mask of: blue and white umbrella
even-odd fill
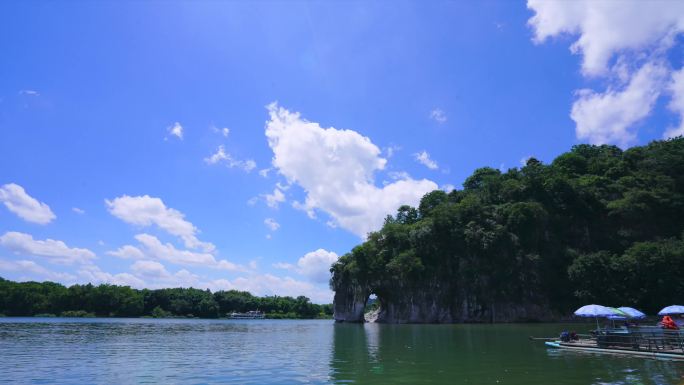
[[[605,318],[607,318],[613,320],[625,320],[629,318],[630,318],[629,314],[617,308],[609,307],[607,308],[614,312],[610,315]]]
[[[619,308],[615,308],[609,307],[610,310],[614,311],[614,314],[612,315],[607,316],[606,318],[611,320],[612,322],[613,320],[613,327],[615,327],[615,323],[614,321],[618,320],[623,321],[632,318],[629,313],[628,313],[624,311]]]
[[[665,315],[680,314],[684,314],[684,306],[678,305],[672,305],[664,308],[657,314],[660,315]]]
[[[629,307],[620,307],[617,309],[625,313],[630,317],[628,318],[638,318],[636,319],[644,318],[646,317],[645,313],[642,312],[636,309]]]
[[[598,317],[607,317],[612,316],[619,315],[616,310],[605,306],[594,304],[586,305],[578,309],[574,313],[575,315],[581,317],[592,317],[596,319],[596,324],[598,330],[599,328]]]
[[[616,315],[616,312],[612,309],[608,307],[600,305],[593,304],[589,305],[586,305],[576,310],[574,313],[576,316],[585,317],[592,317],[596,318],[601,317],[607,317],[612,315]]]

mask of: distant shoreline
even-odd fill
[[[0,314],[0,319],[29,318],[62,319],[167,319],[190,320],[194,319],[203,320],[244,320],[251,321],[259,319],[221,317],[212,318],[200,317],[188,317],[180,316],[162,317],[142,316],[138,317],[126,316],[99,316],[91,314],[81,316],[77,315],[65,315],[43,314],[38,314],[30,316],[16,315],[18,316],[11,316]],[[275,316],[267,314],[264,318],[259,318],[263,320],[333,320],[332,316],[326,317],[305,318],[289,317],[283,317],[276,314]]]
[[[333,317],[303,318],[271,317],[267,315],[265,318],[257,319],[242,319],[226,317],[211,318],[195,317],[183,317],[179,316],[171,317],[153,317],[149,316],[135,317],[128,317],[124,316],[120,317],[112,316],[61,316],[44,314],[40,314],[32,316],[8,316],[0,313],[0,320],[5,319],[85,319],[105,319],[120,320],[129,319],[152,320],[218,320],[222,321],[231,320],[247,321],[270,320],[300,320],[304,321],[317,320],[326,320],[333,321]],[[337,323],[342,324],[361,325],[368,324],[391,325],[492,325],[516,325],[551,324],[566,325],[570,324],[575,325],[595,325],[594,319],[561,319],[563,320],[545,321],[505,322],[470,322],[448,323],[405,323],[399,324],[376,322],[350,323]],[[645,319],[641,320],[640,324],[645,325],[655,324],[659,321],[657,316],[652,316]]]
[[[311,319],[332,317],[332,304],[314,304],[305,296],[292,297],[288,296],[255,296],[248,292],[233,290],[213,292],[194,288],[140,289],[123,286],[106,284],[94,285],[90,284],[65,286],[55,282],[16,282],[0,278],[0,315],[30,317],[34,316],[83,318],[102,317],[131,318],[193,318],[210,319],[227,318],[232,312],[243,313],[256,310],[265,314],[268,319]]]

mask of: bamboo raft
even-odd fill
[[[571,341],[563,341],[556,339],[544,341],[546,346],[552,348],[587,352],[615,354],[673,360],[684,361],[684,333],[676,330],[671,331],[655,327],[636,327],[632,328],[612,329],[596,331],[589,335],[579,335],[579,340]]]

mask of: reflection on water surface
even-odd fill
[[[684,373],[684,363],[627,357],[570,352],[546,349],[542,343],[529,341],[528,335],[555,335],[564,325],[517,324],[497,325],[385,325],[369,324],[361,325],[335,325],[333,360],[331,366],[334,382],[347,382],[369,384],[397,383],[452,384],[680,384]],[[583,325],[572,325],[569,329]]]
[[[549,350],[541,343],[528,341],[528,335],[546,336],[557,334],[563,325],[367,325],[334,324],[330,321],[211,320],[99,319],[0,319],[0,383],[72,384],[153,383],[180,384],[232,383],[237,384],[323,384],[328,383],[349,384],[680,384],[684,373],[684,363]]]

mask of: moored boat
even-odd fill
[[[551,348],[600,353],[608,353],[677,360],[684,360],[684,333],[669,317],[665,317],[659,326],[640,326],[626,321],[634,319],[644,318],[645,314],[635,309],[627,307],[614,308],[597,305],[586,305],[575,311],[575,315],[581,317],[592,317],[596,319],[597,327],[590,335],[578,335],[574,333],[563,332],[559,339],[544,342],[546,346]],[[613,321],[613,327],[601,329],[598,323],[598,318],[606,318]],[[625,326],[615,327],[615,320],[625,320]],[[665,308],[661,313],[671,308],[676,306]],[[664,314],[677,314],[673,312]],[[670,324],[664,321],[670,321]]]
[[[676,360],[684,360],[684,335],[679,331],[664,330],[658,327],[636,327],[632,328],[611,329],[598,331],[589,336],[581,336],[576,340],[564,340],[546,341],[545,345],[549,348],[599,353],[607,353]]]
[[[258,310],[255,311],[249,311],[245,313],[236,312],[232,312],[229,316],[229,318],[234,319],[264,319],[266,315],[262,312]]]

